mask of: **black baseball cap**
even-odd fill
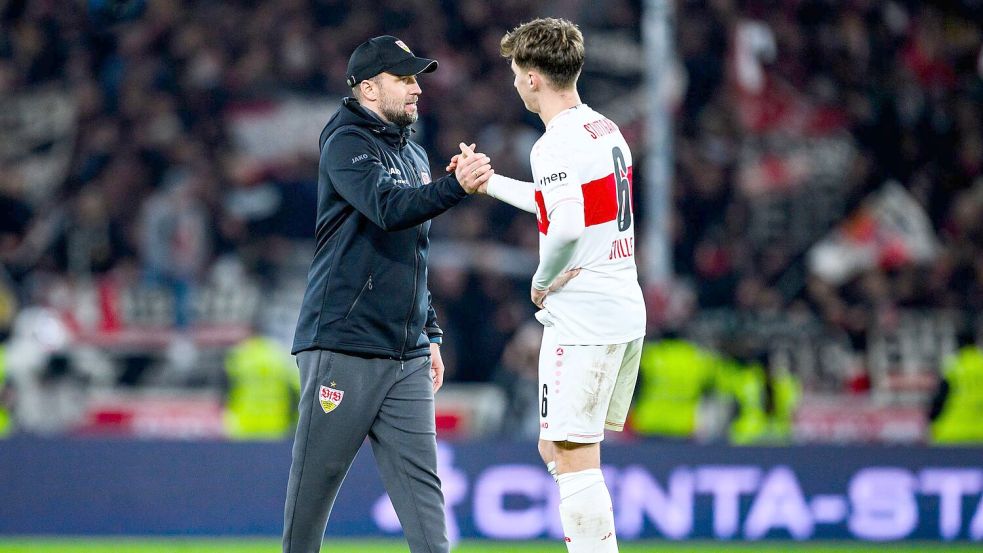
[[[347,84],[352,87],[383,72],[387,72],[400,76],[406,76],[432,72],[437,68],[438,62],[431,59],[416,57],[408,47],[400,40],[393,36],[385,35],[370,39],[357,47],[352,54],[349,60],[347,70]]]

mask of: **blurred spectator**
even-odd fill
[[[539,434],[540,416],[538,374],[540,346],[542,341],[543,327],[534,319],[523,324],[514,334],[504,349],[494,381],[502,386],[506,392],[507,403],[501,429],[506,437],[517,439],[536,439]]]
[[[200,184],[195,175],[178,175],[174,181],[148,199],[141,217],[142,241],[142,257],[147,279],[150,283],[165,287],[173,293],[175,319],[174,324],[180,329],[187,328],[191,322],[192,296],[209,260],[210,223],[203,205],[197,196]]]
[[[16,392],[15,414],[18,428],[31,432],[52,433],[61,431],[72,421],[77,421],[84,406],[78,399],[85,394],[77,375],[71,372],[67,358],[72,336],[56,310],[38,305],[21,310],[15,320],[10,338],[5,347],[5,367],[8,377]]]
[[[82,279],[102,274],[115,267],[116,263],[131,255],[130,247],[118,222],[110,217],[107,208],[107,203],[100,189],[90,187],[82,190],[71,204],[71,210],[63,220],[51,246],[51,252],[58,270]]]

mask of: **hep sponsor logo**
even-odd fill
[[[567,174],[561,171],[542,177],[539,181],[540,185],[543,186],[554,183],[563,181],[567,179]]]

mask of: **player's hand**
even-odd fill
[[[547,295],[549,294],[550,290],[540,290],[532,286],[531,291],[531,300],[538,308],[543,309],[544,305],[543,304]]]
[[[563,273],[553,280],[548,289],[548,292],[555,292],[563,287],[571,280],[580,274],[581,268],[574,268]]]
[[[482,153],[475,153],[466,145],[462,141],[459,145],[461,149],[462,153],[455,170],[455,175],[464,190],[469,194],[473,194],[479,192],[486,183],[494,173],[489,157]]]
[[[435,394],[441,387],[443,383],[445,368],[441,357],[439,344],[430,343],[430,347],[432,367],[431,368],[431,375],[433,383],[433,390]]]
[[[454,172],[460,160],[463,159],[464,155],[463,153],[459,153],[454,155],[451,159],[446,168],[446,172]],[[474,142],[467,148],[472,151],[476,148],[476,144]]]
[[[541,309],[544,308],[544,301],[548,294],[558,291],[565,286],[568,282],[579,274],[581,270],[579,267],[566,271],[554,279],[554,280],[546,290],[537,289],[534,285],[531,289],[531,299],[534,304]]]

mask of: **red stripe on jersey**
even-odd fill
[[[605,177],[583,184],[582,191],[584,203],[585,227],[602,224],[615,220],[618,214],[618,201],[615,175],[612,173]],[[539,231],[544,234],[548,234],[549,222],[546,211],[544,196],[540,190],[536,190],[535,195]],[[627,167],[627,178],[629,182],[629,200],[633,206],[633,180],[632,167]]]

